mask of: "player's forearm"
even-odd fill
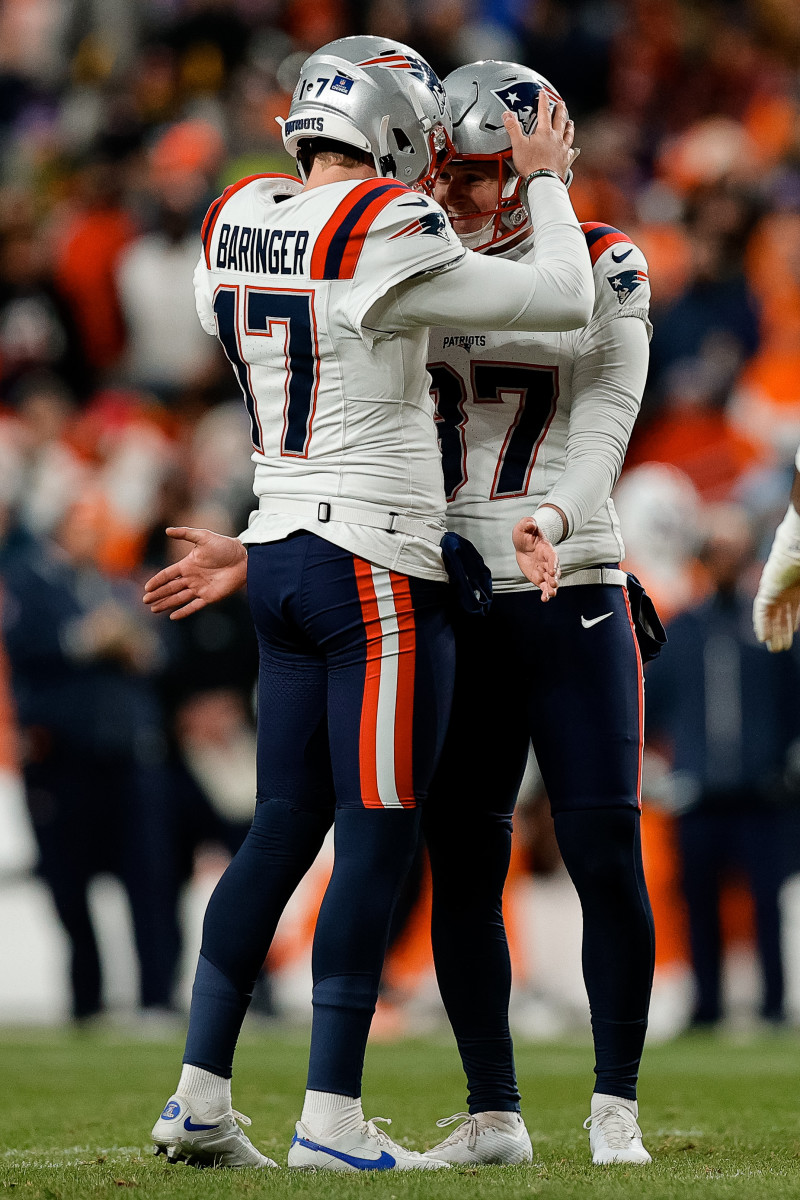
[[[605,446],[597,445],[593,454],[575,462],[565,470],[558,482],[540,503],[549,507],[554,512],[560,511],[567,524],[566,536],[572,536],[595,514],[608,499],[618,474],[604,458]],[[550,536],[550,524],[545,527],[545,532]],[[564,540],[564,536],[559,536],[558,541]],[[538,510],[534,515],[539,519]],[[613,449],[608,458],[613,457]],[[559,528],[554,523],[553,530]]]
[[[763,570],[758,590],[761,597],[770,600],[777,598],[785,588],[796,586],[800,578],[800,516],[793,500],[789,505],[785,515],[775,534],[768,558]],[[800,494],[800,476],[796,469],[791,497]]]
[[[785,651],[791,647],[800,616],[800,515],[796,506],[800,496],[800,465],[795,472],[792,490],[792,498],[784,518],[776,531],[767,561],[763,569],[753,607],[754,630],[759,641],[764,642],[771,652]],[[796,462],[800,463],[800,449]]]
[[[570,535],[576,532],[607,502],[620,475],[638,406],[631,395],[621,396],[617,394],[614,398],[614,406],[596,419],[591,430],[570,433],[567,451],[567,464],[560,478],[547,495],[546,501],[560,508],[567,518]]]
[[[640,406],[646,378],[648,355],[647,334],[643,323],[637,319],[619,319],[610,323],[594,335],[592,348],[581,355],[577,362],[573,379],[574,393],[566,451],[566,468],[542,501],[560,508],[567,519],[569,535],[574,534],[606,503],[621,471],[631,434]]]

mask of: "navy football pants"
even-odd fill
[[[552,808],[559,847],[582,903],[584,921],[583,970],[590,1002],[596,1059],[596,1091],[635,1098],[654,964],[654,933],[641,860],[639,809],[643,716],[642,671],[625,589],[618,586],[580,585],[561,589],[555,599],[543,605],[537,592],[496,594],[488,617],[456,619],[457,675],[451,724],[423,818],[433,875],[433,945],[440,990],[457,1039],[468,1082],[470,1112],[519,1108],[508,1017],[511,972],[502,913],[502,891],[509,863],[513,808],[532,742]]]
[[[279,542],[249,548],[248,593],[259,644],[257,805],[252,828],[208,903],[184,1061],[230,1077],[234,1048],[256,979],[287,901],[315,858],[333,821],[335,864],[317,921],[313,950],[313,1023],[308,1087],[358,1097],[364,1052],[377,994],[393,908],[417,846],[420,802],[425,798],[449,717],[454,669],[454,644],[447,606],[448,587],[381,569],[309,533],[299,533]]]

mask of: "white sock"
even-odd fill
[[[313,1090],[306,1090],[301,1119],[302,1124],[319,1137],[335,1137],[356,1130],[364,1120],[361,1099]]]
[[[231,1108],[231,1080],[217,1075],[196,1066],[184,1064],[177,1090],[181,1096],[191,1100],[193,1105],[204,1114],[225,1111]]]
[[[627,1108],[633,1113],[634,1117],[638,1119],[638,1101],[616,1096],[599,1093],[593,1093],[591,1099],[591,1116],[595,1115],[600,1109],[609,1104],[613,1103]]]

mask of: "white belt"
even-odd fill
[[[594,567],[579,570],[562,576],[559,587],[592,584],[619,585],[627,587],[627,573],[617,568]]]
[[[260,497],[259,511],[274,514],[288,514],[309,517],[319,524],[327,524],[331,522],[342,522],[379,529],[387,532],[412,535],[438,546],[446,530],[445,525],[392,512],[379,511],[329,501],[297,500]]]

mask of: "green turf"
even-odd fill
[[[127,1190],[139,1200],[203,1197],[369,1197],[382,1200],[465,1197],[567,1197],[681,1200],[688,1196],[763,1200],[800,1197],[800,1038],[781,1035],[748,1043],[691,1038],[647,1051],[641,1088],[642,1122],[655,1161],[650,1168],[592,1168],[581,1123],[587,1112],[590,1061],[588,1045],[519,1046],[518,1059],[527,1120],[534,1144],[534,1164],[526,1168],[454,1169],[447,1173],[338,1175],[301,1173],[197,1171],[149,1156],[148,1130],[175,1083],[179,1046],[138,1042],[100,1034],[18,1034],[0,1033],[1,1078],[0,1195],[36,1200],[103,1200]],[[370,1047],[364,1097],[369,1115],[393,1116],[392,1134],[417,1146],[431,1144],[435,1119],[455,1111],[463,1104],[462,1082],[449,1042],[445,1040]],[[283,1162],[302,1094],[305,1038],[272,1034],[247,1037],[240,1046],[234,1100],[253,1119],[252,1138],[266,1152]]]

